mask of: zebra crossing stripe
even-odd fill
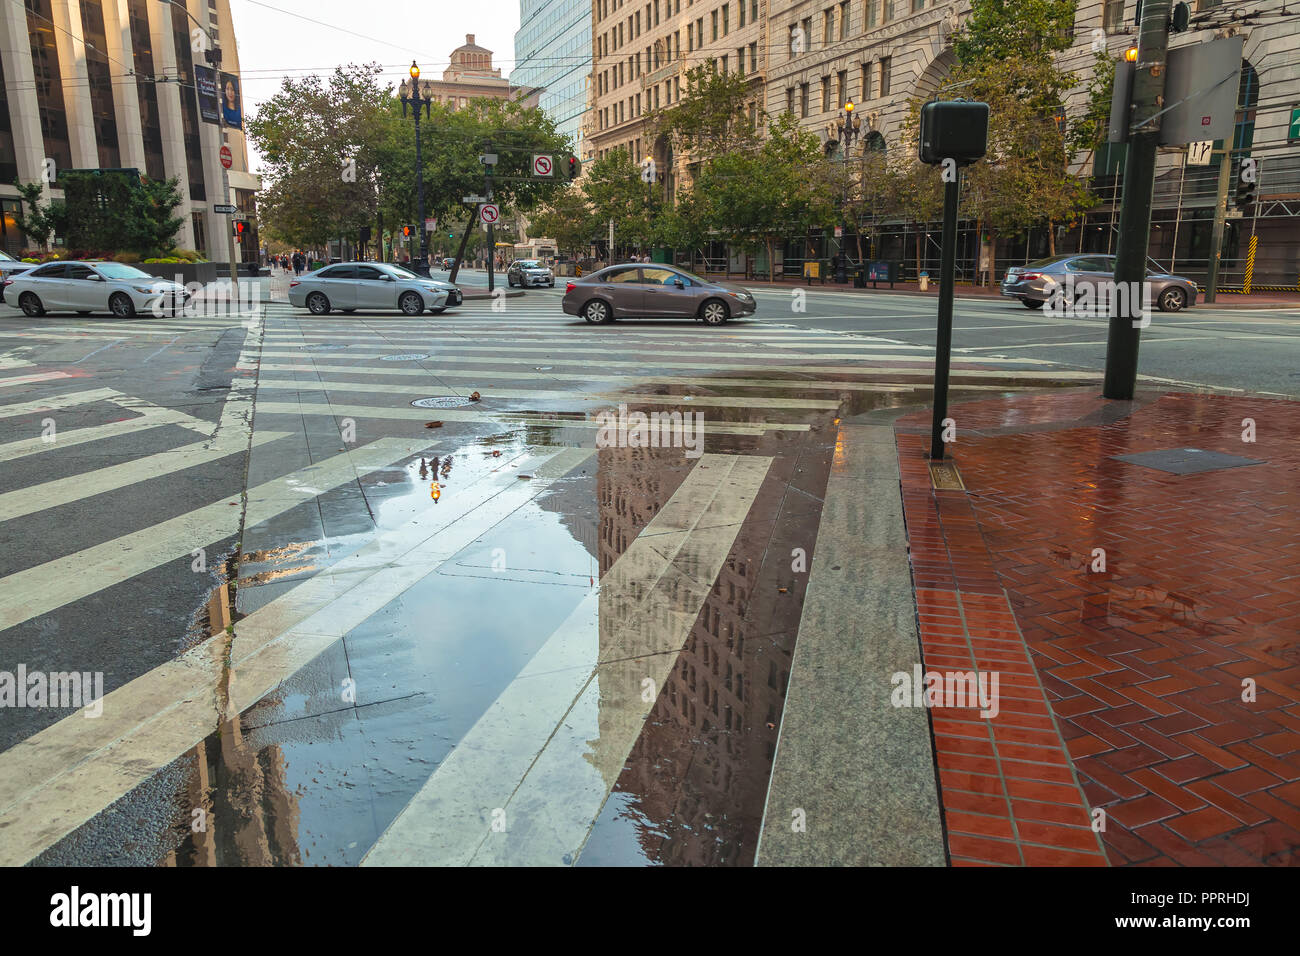
[[[239,529],[241,495],[233,495],[162,522],[72,554],[0,578],[0,632],[174,560],[188,558],[194,550],[233,536]],[[419,444],[410,439],[384,438],[248,489],[245,523],[250,528],[340,485],[400,460]]]
[[[484,386],[481,392],[483,398],[600,402],[625,402],[629,404],[716,407],[798,408],[832,410],[839,407],[840,401],[823,399],[773,398],[746,396],[730,397],[586,392],[571,390],[515,389]],[[411,396],[415,390],[414,386],[348,382],[322,378],[315,382],[264,378],[259,382],[259,390],[311,392],[357,392]]]
[[[151,479],[201,465],[244,451],[245,444],[233,442],[216,443],[205,440],[89,472],[71,475],[58,479],[0,494],[0,521],[7,521],[126,487]],[[256,446],[289,436],[290,432],[260,432],[253,436],[252,443]],[[1,453],[0,460],[6,460]]]
[[[658,691],[671,671],[771,465],[771,457],[704,455],[679,488],[602,578],[599,589],[579,605],[468,732],[367,853],[361,865],[559,865],[576,859],[643,726]],[[493,810],[504,810],[507,832],[493,832]],[[643,696],[647,679],[657,691],[648,703]],[[584,741],[600,740],[594,751]]]
[[[0,418],[24,416],[63,409],[118,398],[127,398],[122,393],[112,389],[102,388],[57,395],[22,403],[0,404]]]
[[[432,418],[449,422],[498,422],[510,424],[599,429],[603,425],[593,417],[583,419],[538,413],[507,411],[494,412],[460,409],[422,409],[407,407],[362,406],[304,402],[258,402],[257,409],[259,415],[300,415],[344,416],[360,419],[427,421]],[[808,431],[809,424],[762,422],[744,424],[706,421],[703,426],[704,434],[762,435],[766,431]]]
[[[53,380],[72,378],[77,377],[65,372],[55,371],[28,375],[9,377],[0,379],[0,388]]]

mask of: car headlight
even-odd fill
[[[161,291],[151,287],[145,287],[133,286],[134,291],[144,294],[152,294]]]
[[[425,291],[435,294],[437,294],[443,291],[435,287],[427,286],[423,287]]]

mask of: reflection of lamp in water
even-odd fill
[[[431,483],[431,488],[430,492],[431,498],[435,503],[440,499],[440,485],[436,480]]]

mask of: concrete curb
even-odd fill
[[[891,704],[891,674],[910,671],[921,655],[900,488],[897,449],[892,425],[875,418],[873,424],[841,424],[839,438],[845,453],[832,465],[789,681],[755,860],[755,866],[892,865],[947,865],[929,715],[924,709],[896,708]]]

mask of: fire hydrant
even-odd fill
[[[922,271],[919,275],[919,289],[923,292],[928,290],[929,279],[928,272]]]

